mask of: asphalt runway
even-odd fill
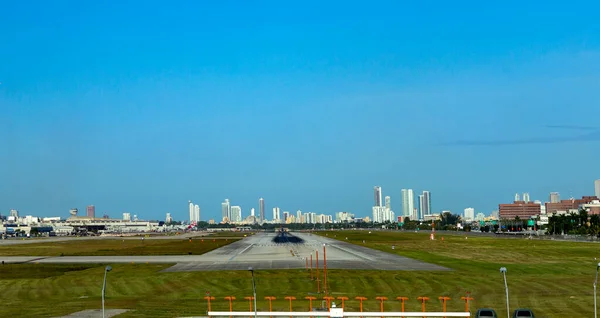
[[[273,243],[276,233],[259,233],[201,255],[153,256],[75,256],[53,257],[18,257],[0,256],[0,261],[8,263],[99,263],[103,264],[118,263],[177,263],[165,272],[188,271],[247,270],[249,266],[259,270],[278,269],[301,269],[306,267],[306,260],[313,256],[313,264],[316,265],[317,251],[319,255],[319,267],[323,268],[323,248],[325,243],[327,258],[327,269],[357,269],[411,271],[445,271],[450,269],[444,267],[352,244],[342,241],[305,233],[292,233],[304,242],[298,244],[286,243]]]
[[[442,271],[450,269],[443,267],[372,249],[325,237],[303,233],[292,233],[305,242],[299,244],[283,243],[274,243],[275,233],[261,233],[233,243],[200,256],[202,260],[194,262],[182,262],[164,271],[199,271],[222,270],[246,270],[250,267],[263,270],[270,269],[301,269],[306,267],[306,260],[313,256],[313,264],[316,264],[316,251],[319,255],[319,267],[323,268],[323,247],[325,243],[328,269],[360,269],[383,270],[409,270]]]

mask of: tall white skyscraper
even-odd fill
[[[514,202],[515,200],[515,202],[520,201],[520,197],[519,193],[516,193],[515,196]]]
[[[199,205],[196,204],[194,207],[194,220],[195,222],[199,222],[200,220],[200,209]]]
[[[173,222],[173,218],[171,217],[171,213],[166,213],[165,223],[169,223]]]
[[[385,207],[391,210],[391,200],[390,196],[385,196]]]
[[[231,221],[234,222],[241,222],[242,220],[242,210],[240,206],[231,206]]]
[[[597,180],[596,179],[594,183],[595,187],[595,196],[598,198],[600,198],[600,179]]]
[[[222,204],[222,219],[231,221],[231,206],[229,200],[230,199],[225,199],[225,200]]]
[[[380,186],[375,186],[374,189],[374,206],[378,206],[379,207],[383,206],[382,195],[382,190]]]
[[[560,197],[558,192],[551,192],[550,195],[550,203],[556,203],[560,202]]]
[[[523,201],[527,203],[530,202],[530,198],[529,193],[525,192],[524,194],[523,192]]]
[[[259,218],[260,222],[265,221],[265,205],[264,200],[265,199],[261,198],[259,200]]]
[[[251,216],[255,217],[255,209],[253,208],[251,208]]]
[[[465,221],[473,221],[475,217],[475,212],[474,208],[465,208],[464,211],[464,217]]]
[[[302,212],[301,210],[297,210],[296,215],[296,222],[299,223],[303,223],[303,217]]]
[[[281,218],[280,213],[280,209],[279,207],[275,207],[274,209],[273,207],[273,220],[279,220],[280,222]]]
[[[194,205],[191,200],[189,202],[188,200],[189,206],[189,221],[191,224],[194,220],[195,215],[194,214]]]
[[[126,221],[131,221],[131,217],[130,213],[125,212],[124,214],[123,212],[123,220]]]
[[[408,217],[410,218],[414,209],[414,194],[412,189],[403,189],[401,190],[402,198],[402,213],[403,217]]]

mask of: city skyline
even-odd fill
[[[200,218],[200,205],[188,200],[189,209],[186,213],[177,211],[177,208],[162,213],[163,217],[144,217],[144,219],[164,219],[164,213],[168,213],[176,220],[188,221],[196,218],[201,221],[215,220],[220,222],[225,215],[230,219],[232,214],[232,207],[229,199],[225,199],[221,204],[220,218],[217,212],[210,213],[210,208],[206,218]],[[529,192],[515,192],[513,201],[520,201],[527,198],[530,202],[539,201],[543,203],[553,203],[556,201],[576,197],[572,195],[561,197],[559,191],[551,191],[545,195],[539,195],[531,196]],[[300,211],[305,211],[313,213],[331,215],[342,212],[351,213],[357,217],[360,218],[373,216],[373,206],[368,210],[363,213],[352,210],[327,211],[315,210],[297,209]],[[487,216],[498,211],[497,205],[512,201],[505,199],[509,196],[506,195],[497,202],[491,210],[484,210],[479,208],[475,208],[475,213],[482,213]],[[405,203],[404,196],[414,192],[413,189],[401,189],[400,194],[398,197],[402,204],[400,212],[394,212],[396,216],[404,216]],[[39,215],[44,217],[57,216],[65,217],[72,216],[79,208],[70,208],[63,212],[44,214]],[[119,218],[122,213],[134,214],[139,216],[145,214],[126,211],[108,211],[102,210],[102,215],[108,215],[114,218]],[[448,210],[454,214],[464,215],[464,208],[454,210],[443,208],[439,210],[431,210],[430,213],[441,213]],[[4,211],[0,210],[0,215],[8,215],[10,210],[17,210],[30,215],[35,214],[35,212],[29,212],[12,206],[10,209]],[[246,208],[248,215],[243,216],[241,205],[235,206],[240,209],[242,220],[251,215],[257,209],[254,207]],[[96,215],[96,206],[87,204],[85,215]],[[381,207],[386,208],[387,204],[383,203],[390,203],[394,196],[386,195],[385,199],[382,203]],[[423,218],[419,199],[415,202],[413,197],[413,203],[420,205],[417,210],[419,218]],[[384,190],[382,186],[374,186],[375,193],[381,193],[382,199]],[[592,191],[596,192],[600,179],[593,180]],[[258,202],[258,209],[264,205],[265,200],[261,197]],[[423,193],[427,193],[429,197],[429,205],[431,202],[430,191],[423,190],[419,197],[423,196]],[[277,208],[282,211],[279,205],[274,205],[273,212]],[[586,196],[595,194],[583,193],[578,196]],[[463,206],[472,206],[468,203]],[[265,217],[265,221],[270,219]],[[260,222],[260,217],[256,219]],[[290,210],[287,207],[285,211]]]
[[[429,3],[386,1],[367,7],[356,2],[303,2],[301,6],[284,2],[236,3],[236,10],[221,2],[158,3],[141,7],[131,2],[105,4],[94,2],[74,6],[68,3],[12,1],[9,10],[0,11],[0,27],[7,32],[0,55],[0,119],[0,154],[0,212],[7,213],[13,207],[27,214],[64,215],[74,206],[84,215],[87,205],[96,205],[95,216],[120,216],[124,211],[148,219],[162,219],[167,211],[176,219],[187,219],[186,202],[191,199],[202,208],[201,219],[221,219],[219,203],[228,198],[247,213],[252,206],[265,219],[276,205],[288,211],[351,212],[359,216],[369,215],[374,202],[373,185],[381,186],[391,198],[394,211],[402,215],[400,191],[404,188],[432,192],[432,213],[447,209],[457,214],[469,206],[488,213],[518,192],[529,191],[531,199],[546,200],[550,192],[559,192],[563,198],[594,194],[593,181],[600,178],[597,172],[600,137],[598,126],[581,115],[596,113],[600,75],[600,28],[594,2],[584,10],[557,3],[532,4],[514,1],[467,6],[439,1],[433,13]],[[266,200],[262,210],[257,202],[261,196]]]

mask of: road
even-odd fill
[[[274,243],[275,233],[259,233],[255,235],[222,247],[202,255],[154,256],[75,256],[53,257],[0,257],[3,262],[12,263],[95,263],[175,263],[177,264],[164,270],[168,272],[182,271],[247,270],[250,266],[256,269],[264,270],[273,269],[298,269],[305,268],[307,260],[312,255],[315,266],[318,251],[319,257],[319,267],[323,268],[323,248],[325,244],[328,269],[347,269],[444,271],[449,269],[436,265],[372,249],[325,237],[304,233],[293,233],[305,242],[299,244],[283,243]]]

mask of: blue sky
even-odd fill
[[[515,192],[530,192],[533,199],[546,200],[550,191],[559,191],[563,197],[593,194],[593,180],[599,178],[600,136],[567,142],[558,141],[587,131],[544,127],[556,125],[600,127],[600,27],[597,2],[505,1],[499,3],[428,1],[408,3],[400,1],[305,1],[294,4],[283,1],[103,1],[0,1],[0,175],[0,213],[15,208],[26,214],[67,216],[69,208],[96,204],[97,213],[119,217],[124,212],[161,220],[168,211],[177,219],[187,218],[187,200],[200,204],[203,219],[220,216],[220,203],[226,198],[242,206],[245,216],[264,196],[268,213],[272,207],[326,213],[349,211],[361,216],[369,215],[373,200],[373,186],[380,185],[399,213],[401,189],[430,190],[434,212],[447,209],[457,213],[470,206],[486,214],[512,199]],[[488,145],[466,145],[457,141],[484,140]],[[497,145],[499,140],[532,141]]]

